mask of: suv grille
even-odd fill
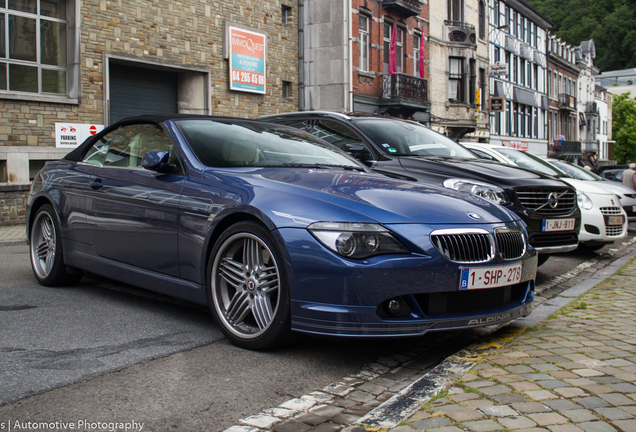
[[[454,262],[469,263],[476,263],[490,261],[494,256],[494,249],[491,235],[486,230],[444,230],[434,231],[431,235],[432,242],[440,253],[449,260]]]
[[[517,196],[521,204],[525,209],[533,211],[538,214],[543,215],[547,215],[566,214],[576,208],[577,202],[576,194],[573,190],[563,189],[548,189],[538,188],[536,189],[521,189],[516,191]],[[551,197],[557,200],[557,205],[553,208],[550,203]]]
[[[525,253],[525,243],[522,232],[518,231],[513,231],[505,229],[506,230],[496,230],[496,236],[497,248],[502,258],[506,260],[511,260],[519,258]]]

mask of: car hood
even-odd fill
[[[559,179],[535,171],[480,159],[463,159],[408,156],[399,156],[400,163],[405,170],[416,176],[416,172],[426,176],[434,176],[446,178],[467,178],[479,180],[503,187],[512,187],[541,185],[545,186],[550,185],[563,187],[565,185]]]
[[[562,177],[561,179],[572,186],[578,191],[594,194],[605,195],[614,195],[615,193],[611,191],[609,187],[605,187],[605,185],[598,185],[599,182],[582,180]]]
[[[590,181],[599,186],[607,189],[616,194],[623,195],[632,195],[636,194],[636,191],[632,189],[617,182],[606,180],[596,180]]]
[[[232,175],[226,177],[227,171],[207,170],[204,176],[225,177],[222,181],[239,184],[250,189],[251,205],[269,214],[279,215],[309,224],[316,221],[334,221],[400,223],[453,224],[466,224],[507,222],[519,219],[505,208],[475,196],[444,188],[390,179],[375,173],[360,173],[336,169],[264,168],[233,169]]]

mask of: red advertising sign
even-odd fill
[[[528,142],[514,141],[502,141],[503,146],[514,148],[523,151],[528,151]]]

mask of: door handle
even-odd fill
[[[104,186],[101,179],[94,179],[89,182],[89,186],[93,189],[98,189]]]

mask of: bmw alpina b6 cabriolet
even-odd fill
[[[122,120],[87,140],[61,160],[48,163],[35,177],[28,202],[28,233],[32,266],[36,278],[46,287],[76,283],[85,271],[210,307],[221,330],[237,346],[259,350],[288,342],[296,332],[347,337],[380,337],[413,336],[433,331],[501,323],[530,314],[538,256],[529,244],[525,225],[513,212],[477,196],[434,186],[396,180],[376,174],[339,149],[300,130],[261,122],[218,117],[176,115],[139,117]]]

